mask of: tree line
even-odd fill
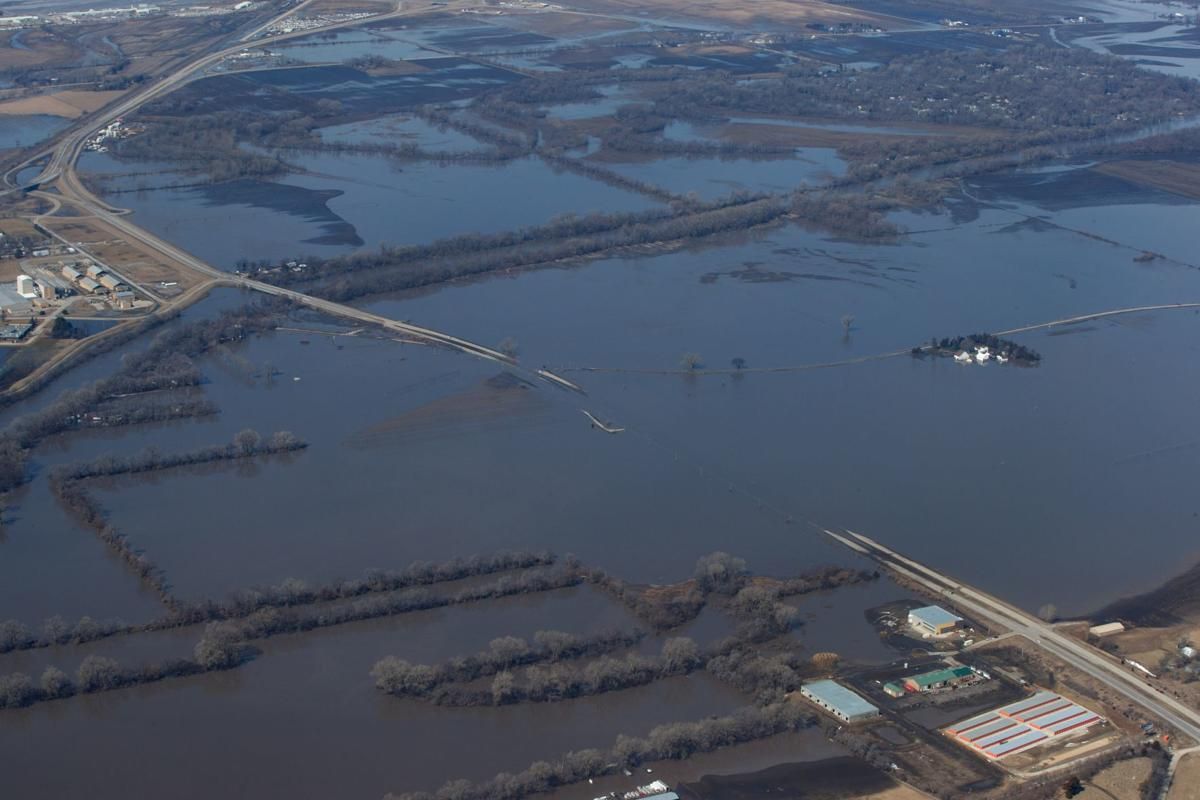
[[[210,447],[183,453],[165,454],[152,447],[127,457],[106,456],[91,462],[58,466],[51,470],[48,478],[51,491],[65,511],[86,527],[92,529],[109,550],[118,557],[170,608],[176,604],[165,575],[146,554],[134,547],[127,537],[109,523],[100,507],[81,482],[89,478],[141,473],[225,460],[250,458],[299,450],[308,445],[289,432],[280,430],[265,440],[255,431],[247,429],[237,433],[230,444]]]
[[[518,774],[501,773],[489,780],[478,783],[462,780],[450,781],[435,792],[416,792],[387,795],[387,800],[521,800],[532,795],[637,767],[644,763],[662,760],[682,760],[697,754],[807,728],[816,724],[816,717],[803,711],[796,704],[784,702],[761,707],[747,706],[727,716],[692,722],[678,722],[654,727],[645,738],[620,735],[607,750],[590,749],[570,752],[551,762],[537,761]]]
[[[36,633],[17,620],[0,621],[0,653],[65,644],[82,644],[115,635],[148,632],[216,620],[233,620],[244,618],[263,610],[329,603],[420,587],[427,587],[468,578],[554,565],[558,560],[549,552],[511,551],[484,556],[461,557],[442,562],[417,561],[402,570],[371,570],[358,579],[341,579],[313,587],[300,580],[288,579],[279,584],[243,590],[224,600],[179,601],[175,609],[167,616],[151,622],[135,625],[116,620],[98,621],[86,616],[73,625],[58,616],[47,619]]]
[[[88,413],[105,402],[131,395],[145,394],[162,389],[196,385],[201,379],[192,358],[203,353],[216,344],[241,340],[246,336],[274,328],[276,315],[289,306],[277,300],[222,314],[216,319],[198,321],[157,336],[145,350],[126,355],[117,371],[112,375],[77,389],[64,392],[55,402],[40,410],[15,419],[0,436],[0,494],[15,488],[27,480],[28,460],[32,450],[48,437],[83,427]],[[130,330],[131,337],[145,332],[151,325]],[[125,424],[140,417],[131,412],[125,419]],[[111,347],[129,340],[121,339],[115,342],[104,341]],[[147,412],[150,417],[157,416],[160,412]]]
[[[631,631],[604,631],[587,637],[558,631],[536,631],[532,643],[518,637],[507,636],[492,640],[488,649],[473,655],[454,659],[435,666],[415,664],[391,655],[382,659],[371,670],[378,687],[389,694],[423,696],[448,683],[466,683],[493,676],[517,667],[600,655],[635,645],[645,637],[645,632],[636,629]]]
[[[39,688],[27,674],[17,673],[0,676],[0,708],[14,708],[82,693],[91,693],[236,667],[250,659],[255,651],[249,642],[285,633],[297,633],[370,619],[524,594],[548,591],[579,585],[582,579],[575,570],[561,566],[536,568],[447,594],[434,594],[423,588],[412,588],[389,594],[357,598],[345,604],[324,607],[262,608],[241,619],[209,622],[195,647],[193,659],[178,659],[136,667],[123,667],[111,659],[92,655],[85,659],[74,683],[55,667],[47,668]]]
[[[404,290],[502,270],[552,263],[611,251],[624,247],[700,238],[775,222],[788,212],[788,202],[772,198],[733,198],[729,205],[661,216],[652,212],[647,214],[645,222],[628,220],[619,223],[612,218],[626,215],[593,215],[608,219],[597,232],[539,242],[533,241],[503,248],[476,250],[460,255],[448,255],[412,263],[405,253],[396,258],[389,250],[344,257],[335,262],[333,272],[350,272],[312,289],[310,293],[339,302],[377,293]],[[264,276],[273,280],[281,276]],[[568,225],[579,218],[566,221]]]

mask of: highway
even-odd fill
[[[1063,633],[1040,619],[997,598],[938,572],[881,544],[866,536],[850,531],[841,534],[822,528],[824,532],[846,546],[875,560],[933,592],[947,597],[956,605],[984,620],[988,620],[1026,638],[1040,649],[1099,681],[1110,689],[1153,714],[1195,742],[1200,744],[1200,712],[1159,691],[1131,672],[1115,658]]]
[[[330,24],[319,28],[300,30],[252,40],[268,28],[300,12],[316,0],[305,0],[267,20],[240,38],[237,43],[191,61],[155,82],[86,117],[78,127],[68,130],[50,147],[40,151],[7,172],[5,179],[11,185],[0,192],[0,196],[35,185],[50,183],[72,167],[87,140],[113,121],[134,111],[149,101],[168,93],[199,77],[204,70],[230,56],[248,49],[266,46],[288,40],[390,18],[428,12],[428,7],[421,6],[408,11],[401,10],[398,3],[396,10],[371,17]],[[13,186],[7,179],[25,167],[47,157],[49,161],[38,176],[23,182],[23,186]]]

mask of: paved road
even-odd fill
[[[1148,710],[1196,742],[1200,742],[1200,712],[1159,691],[1131,672],[1116,659],[1067,635],[1034,616],[1001,600],[951,578],[894,551],[866,536],[848,531],[844,535],[825,530],[827,534],[855,550],[865,554],[930,589],[951,599],[954,603],[972,613],[1001,625],[1026,638],[1039,648],[1094,678],[1135,704]]]
[[[72,167],[87,140],[113,121],[132,112],[146,103],[202,76],[203,71],[227,57],[247,49],[276,44],[283,41],[374,21],[428,11],[424,7],[410,11],[396,10],[372,17],[346,21],[314,29],[300,30],[250,41],[246,38],[256,36],[270,26],[296,14],[316,0],[305,0],[259,25],[235,44],[193,60],[158,81],[127,95],[116,103],[88,116],[83,124],[67,132],[52,146],[35,154],[8,172],[9,176],[48,155],[50,159],[39,176],[23,182],[23,186],[12,186],[0,191],[1,196],[33,185],[50,183]]]

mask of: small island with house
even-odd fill
[[[986,333],[971,334],[972,335],[938,339],[933,337],[928,344],[914,347],[911,352],[914,357],[935,356],[952,357],[957,363],[982,365],[992,361],[1001,364],[1011,363],[1022,366],[1035,366],[1042,360],[1040,354],[1020,344]]]

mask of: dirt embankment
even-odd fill
[[[1105,621],[1119,619],[1128,621],[1142,627],[1169,627],[1200,619],[1200,562],[1188,570],[1149,592],[1120,599],[1090,615],[1089,619]]]
[[[1200,164],[1196,163],[1167,160],[1129,160],[1103,163],[1092,168],[1096,172],[1117,177],[1130,182],[1152,187],[1193,199],[1200,199]]]

